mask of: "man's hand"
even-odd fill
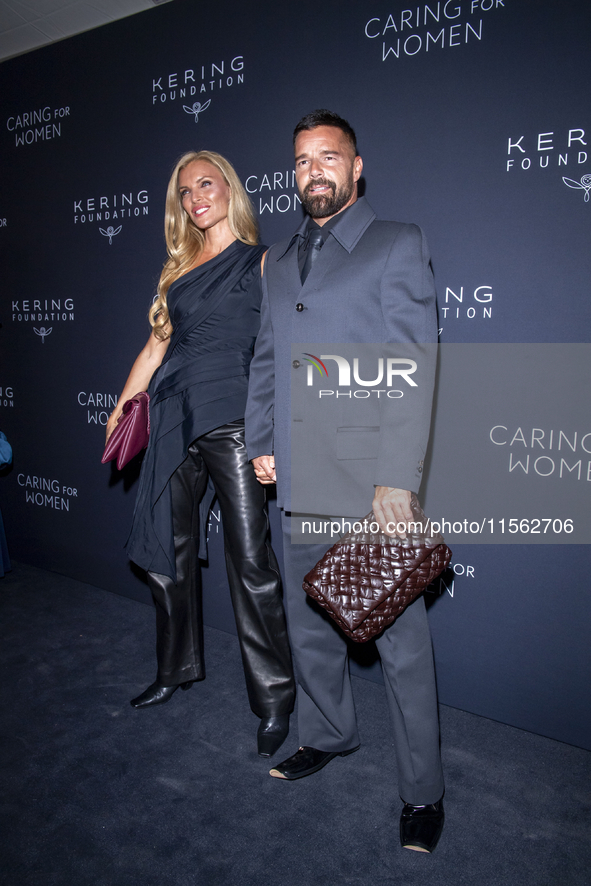
[[[414,517],[410,505],[411,491],[391,487],[377,486],[372,506],[374,514],[383,532],[390,536],[406,537],[406,532],[397,531],[397,525],[413,521]],[[403,529],[400,525],[398,530]]]
[[[276,483],[275,458],[271,455],[263,455],[252,460],[253,467],[258,481],[264,485],[272,484]]]

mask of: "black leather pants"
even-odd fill
[[[220,427],[194,441],[189,448],[187,457],[170,479],[177,576],[176,584],[167,576],[149,572],[148,581],[156,607],[158,679],[166,687],[204,678],[201,576],[197,555],[199,532],[199,503],[205,492],[209,473],[215,486],[222,516],[226,565],[250,704],[254,713],[261,717],[272,717],[291,712],[294,704],[295,686],[282,599],[281,582],[276,559],[269,542],[264,488],[257,481],[246,453],[243,421],[236,421]]]

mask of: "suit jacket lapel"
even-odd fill
[[[321,287],[325,276],[342,258],[342,248],[351,253],[367,229],[377,216],[364,197],[360,197],[335,225],[303,286],[301,282],[298,264],[298,252],[301,234],[305,236],[307,227],[307,218],[304,219],[276,261],[286,268],[289,290],[295,295],[315,291]]]
[[[324,244],[303,286],[300,284],[301,293],[304,294],[311,292],[321,291],[324,278],[328,272],[342,260],[342,246],[330,235]]]

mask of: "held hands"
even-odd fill
[[[251,460],[257,480],[263,485],[267,485],[276,483],[275,459],[273,455],[264,455]]]
[[[372,505],[373,511],[382,531],[387,535],[406,538],[406,531],[400,531],[404,526],[398,524],[406,524],[415,519],[410,507],[411,491],[391,487],[377,486],[375,490],[375,495]]]

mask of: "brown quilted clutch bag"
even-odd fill
[[[415,520],[405,538],[391,537],[380,532],[372,512],[361,522],[363,531],[346,535],[331,547],[323,557],[305,577],[303,587],[307,594],[326,610],[347,636],[358,642],[366,642],[382,632],[449,565],[452,553],[438,533],[431,535],[431,526],[413,493],[411,503]]]

